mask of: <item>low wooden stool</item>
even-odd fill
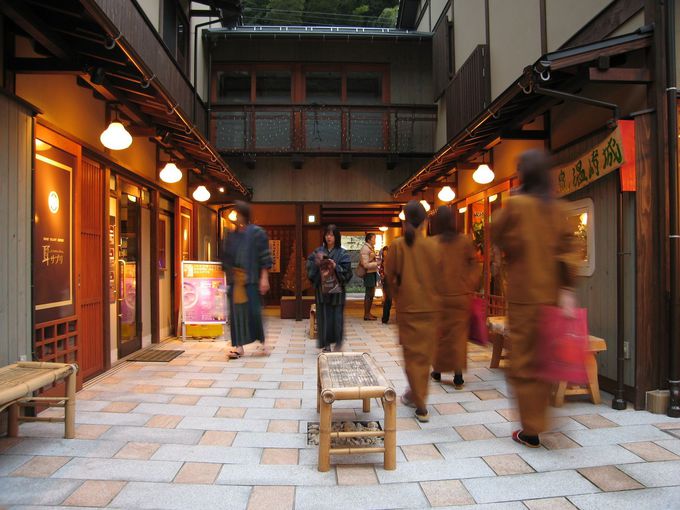
[[[558,383],[555,389],[553,406],[557,407],[561,407],[564,403],[565,396],[576,395],[590,395],[593,404],[601,404],[601,399],[598,378],[598,370],[596,356],[598,352],[607,351],[607,346],[605,340],[601,338],[593,336],[589,336],[589,345],[586,354],[586,367],[588,382],[585,386],[574,386],[570,385],[565,381]]]
[[[317,410],[320,414],[318,470],[324,472],[330,470],[330,456],[334,454],[345,455],[353,454],[384,453],[384,467],[387,471],[396,469],[396,393],[393,387],[389,384],[371,356],[367,353],[339,353],[323,353],[318,356],[318,379]],[[363,400],[363,412],[370,412],[370,402],[371,398],[380,398],[384,411],[384,431],[331,432],[332,414],[332,404],[337,400]],[[361,447],[331,448],[331,438],[345,438],[348,437],[384,437],[384,447]]]
[[[310,339],[315,339],[317,334],[316,311],[316,305],[314,304],[310,306],[309,325],[309,329],[308,334]]]
[[[502,354],[504,349],[509,350],[509,341],[507,323],[507,317],[503,316],[487,317],[487,325],[491,342],[493,347],[490,368],[499,368],[501,360],[507,359],[510,357]]]

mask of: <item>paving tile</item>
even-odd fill
[[[238,381],[259,381],[261,377],[257,374],[248,373],[250,374],[239,374],[237,378]]]
[[[296,492],[295,510],[355,510],[359,508],[363,510],[373,510],[389,508],[424,508],[429,506],[427,500],[418,484],[413,483],[396,486],[353,486],[331,487],[297,487]]]
[[[14,455],[2,454],[0,457],[0,477],[6,476],[14,471],[24,464],[34,459],[34,457],[27,455]]]
[[[198,417],[212,417],[217,411],[217,406],[210,406],[196,405],[196,403],[189,405],[140,403],[133,412],[138,413],[152,415],[164,415]]]
[[[210,379],[191,379],[187,385],[187,387],[194,388],[208,388],[212,386],[214,382],[214,380]]]
[[[197,405],[202,406],[233,407],[244,407],[249,409],[254,408],[258,408],[269,409],[274,407],[275,399],[258,398],[246,399],[222,397],[207,396],[200,399]]]
[[[638,443],[628,443],[621,445],[625,448],[644,460],[649,462],[656,461],[680,460],[680,456],[677,455],[655,443],[649,442],[642,442]]]
[[[276,433],[254,432],[239,432],[233,442],[233,446],[243,447],[276,448],[306,448],[306,434],[292,434]]]
[[[507,455],[496,455],[483,457],[484,461],[491,467],[496,474],[500,476],[509,475],[525,474],[535,472],[518,454],[509,454]]]
[[[216,430],[231,431],[243,431],[262,432],[266,431],[268,423],[266,420],[255,420],[243,419],[221,418],[186,417],[181,420],[176,429]]]
[[[283,390],[302,390],[303,388],[303,384],[302,382],[290,381],[285,381],[280,384],[280,389]]]
[[[5,477],[0,479],[0,506],[17,505],[58,505],[68,497],[74,490],[80,486],[82,482],[79,480],[62,480],[50,478],[39,479],[33,478]]]
[[[453,427],[456,431],[463,439],[467,441],[472,440],[478,440],[489,439],[494,438],[494,434],[488,429],[483,425],[469,425],[465,426]]]
[[[64,501],[64,505],[82,507],[106,507],[111,501],[122,489],[127,482],[121,481],[91,481],[86,481]]]
[[[579,510],[574,505],[570,503],[568,499],[560,497],[562,498],[551,498],[530,500],[524,501],[524,505],[530,510]]]
[[[150,417],[144,414],[122,413],[93,412],[76,412],[76,424],[83,424],[109,425],[134,426],[143,426]]]
[[[478,390],[473,393],[481,400],[486,400],[501,399],[505,397],[502,394],[496,390]]]
[[[144,481],[172,481],[182,464],[178,462],[173,462],[142,460],[112,459],[93,459],[75,458],[55,473],[52,477],[57,478],[103,480]]]
[[[301,406],[301,399],[276,399],[275,406],[273,406],[277,409],[299,409]]]
[[[132,482],[127,484],[109,506],[115,508],[131,508],[155,510],[161,508],[169,510],[184,510],[188,508],[207,509],[219,508],[228,510],[235,509],[241,510],[247,506],[251,489],[247,487],[233,487],[210,485],[200,485]]]
[[[72,457],[64,457],[43,456],[34,458],[11,473],[12,476],[24,477],[43,478],[49,477],[59,469],[70,461]]]
[[[580,510],[609,510],[613,509],[620,510],[661,509],[670,509],[674,506],[669,506],[669,502],[675,502],[680,500],[680,487],[672,487],[670,488],[659,488],[630,491],[602,493],[589,495],[572,496],[569,498]]]
[[[675,454],[680,456],[680,439],[665,439],[667,440],[656,441],[656,443],[665,449]]]
[[[101,410],[105,412],[120,413],[127,413],[133,410],[138,404],[131,402],[113,402]]]
[[[236,408],[220,407],[217,411],[214,416],[222,418],[239,418],[237,419],[243,418],[247,410],[246,408]]]
[[[366,485],[377,485],[379,482],[374,467],[370,465],[336,465],[337,481],[338,485],[349,485],[353,486]]]
[[[382,453],[374,454],[337,455],[331,455],[331,465],[341,464],[345,465],[352,464],[368,464],[372,465],[376,468],[383,465],[384,457]],[[299,450],[299,464],[318,466],[318,448],[304,448]],[[397,462],[399,470],[403,462],[407,464],[407,460],[400,448],[397,448]]]
[[[454,506],[475,504],[475,501],[459,480],[444,480],[442,481],[433,481],[421,482],[420,484],[429,502],[432,507]]]
[[[619,425],[606,418],[598,414],[591,414],[593,415],[588,415],[572,416],[572,420],[573,419],[590,429],[609,428],[618,426]]]
[[[295,487],[289,486],[255,486],[252,490],[248,504],[247,510],[270,510],[274,509],[281,510],[291,510],[294,508],[295,494]]]
[[[158,429],[147,427],[111,427],[111,430],[102,435],[101,439],[116,441],[136,441],[144,443],[160,443],[183,444],[197,444],[203,434],[201,430]]]
[[[428,460],[439,460],[444,458],[433,444],[424,444],[422,445],[418,445],[402,446],[401,449],[409,462]]]
[[[639,462],[639,457],[618,445],[598,446],[552,450],[532,450],[525,448],[520,452],[520,456],[538,472],[568,469],[575,469],[611,465],[615,465]]]
[[[376,471],[381,484],[387,484],[416,482],[434,480],[440,480],[461,479],[483,477],[495,477],[494,473],[482,459],[467,459],[462,462],[451,462],[446,460],[424,461],[400,463],[396,470],[388,471],[383,469],[382,464],[376,465]]]
[[[215,483],[229,485],[261,485],[332,486],[336,484],[335,471],[331,470],[325,473],[319,472],[316,465],[256,465],[250,466],[246,469],[238,465],[225,464],[222,469]]]
[[[149,460],[161,445],[157,443],[149,443],[129,442],[113,457],[118,459],[141,460]]]
[[[10,454],[75,457],[95,457],[110,458],[115,454],[125,445],[125,441],[109,440],[58,439],[28,438],[6,451]]]
[[[262,449],[256,448],[236,448],[217,445],[163,445],[152,455],[152,460],[156,460],[186,462],[199,462],[225,464],[236,464],[244,466],[259,464],[262,454]]]
[[[675,419],[677,420],[673,422],[663,423],[653,423],[655,424],[653,425],[662,430],[675,430],[680,429],[680,420]]]
[[[578,472],[602,490],[608,492],[615,491],[619,491],[645,488],[641,484],[618,469],[614,466],[603,466],[599,467],[595,467],[579,469]]]
[[[636,425],[643,425],[667,423],[678,423],[678,419],[659,414],[655,414],[645,411],[636,411],[632,410],[622,411],[611,411],[611,408],[609,412],[601,413],[602,416],[617,424],[625,426]]]
[[[545,498],[597,492],[597,488],[574,471],[560,471],[548,473],[538,473],[488,478],[480,478],[464,480],[463,483],[477,503],[485,503],[522,500],[526,499]]]
[[[508,438],[496,438],[491,439],[467,441],[455,443],[447,443],[437,444],[438,449],[446,459],[455,459],[479,457],[518,453],[522,453],[527,452],[528,448],[515,442]]]
[[[255,390],[251,388],[233,388],[228,392],[228,397],[233,398],[249,398],[253,397]]]
[[[299,456],[298,449],[272,448],[265,448],[262,454],[261,464],[278,465],[297,465]]]
[[[198,396],[183,395],[179,395],[171,399],[170,404],[177,405],[185,405],[194,406],[198,402],[199,398]]]
[[[219,464],[186,462],[182,467],[174,479],[174,483],[191,484],[212,484],[216,478],[221,467]]]
[[[452,427],[445,428],[430,428],[421,430],[405,431],[399,431],[397,435],[397,444],[401,446],[423,444],[446,443],[457,442],[462,441],[460,437]]]
[[[0,453],[1,453],[10,448],[13,447],[22,441],[23,439],[19,437],[9,438],[11,437],[0,437]]]
[[[459,426],[498,423],[506,421],[499,414],[493,411],[487,411],[483,412],[467,412],[441,416],[431,415],[429,422],[421,424],[422,429],[433,428],[438,428],[446,426],[453,427]],[[407,410],[412,414],[412,409]],[[402,408],[406,410],[408,408]]]
[[[542,445],[546,448],[550,450],[573,448],[579,448],[579,445],[559,431],[552,433],[545,433],[540,435],[540,440]]]
[[[565,434],[575,441],[583,446],[588,446],[610,444],[619,444],[633,442],[653,441],[667,439],[667,435],[651,425],[642,425],[638,426],[623,426],[610,429],[596,429],[564,432]]]
[[[458,403],[453,403],[441,404],[437,404],[433,406],[437,411],[441,415],[448,415],[460,413],[464,413],[467,411]]]
[[[183,420],[183,417],[181,416],[157,415],[159,416],[153,416],[145,425],[145,427],[172,429],[176,428],[179,423]]]
[[[292,420],[271,420],[268,425],[267,432],[291,433],[295,433],[299,431],[299,422]]]
[[[680,485],[680,461],[664,461],[662,462],[653,462],[641,464],[634,464],[619,466],[622,471],[640,482],[647,487],[662,487]]]
[[[110,426],[106,425],[90,425],[84,424],[76,427],[76,438],[81,439],[97,439],[104,433],[110,429]]]

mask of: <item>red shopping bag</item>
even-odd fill
[[[545,306],[542,311],[539,321],[539,334],[537,346],[537,377],[548,382],[555,383],[564,381],[579,384],[587,383],[587,374],[585,364],[588,339],[587,311],[584,307],[576,309],[573,317],[567,317],[559,307]]]
[[[486,302],[482,299],[478,297],[473,297],[471,301],[469,336],[469,340],[481,346],[486,346],[489,342],[489,337],[486,322]]]

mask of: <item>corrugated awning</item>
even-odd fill
[[[582,46],[557,51],[544,55],[533,64],[526,67],[522,75],[518,78],[498,97],[492,102],[488,109],[482,112],[437,152],[432,159],[392,192],[395,198],[409,191],[417,191],[449,173],[457,163],[462,163],[508,131],[520,129],[523,125],[543,113],[558,101],[554,98],[539,96],[534,92],[534,86],[539,85],[556,90],[565,90],[576,89],[584,83],[584,77],[565,70],[589,63],[601,57],[613,56],[647,47],[652,43],[652,31],[645,27],[634,33],[613,38]]]

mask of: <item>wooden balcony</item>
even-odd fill
[[[334,154],[341,153],[431,155],[434,150],[436,119],[436,108],[432,106],[392,105],[365,106],[339,105],[326,106],[310,105],[258,105],[213,106],[211,122],[211,142],[223,153],[295,153]]]

